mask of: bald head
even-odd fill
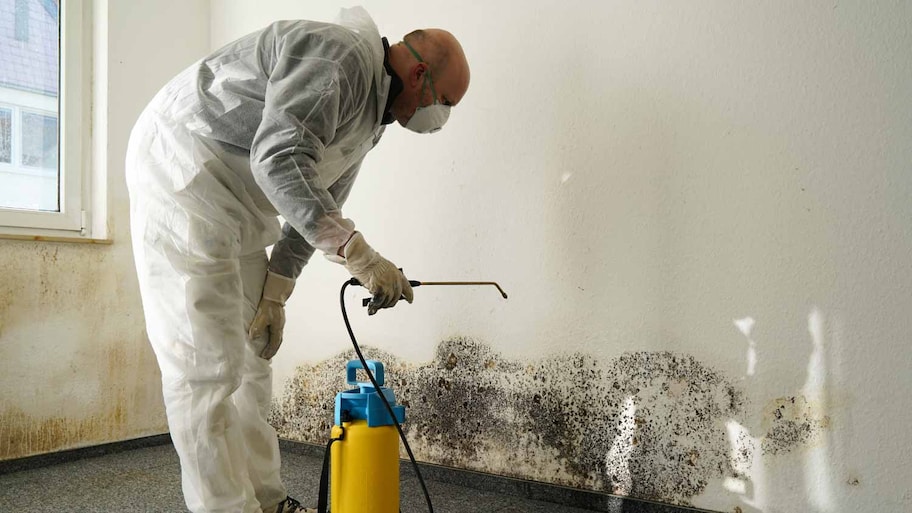
[[[413,31],[402,38],[413,47],[430,66],[435,82],[453,86],[454,90],[448,98],[455,106],[465,93],[469,85],[470,75],[467,59],[459,42],[450,32],[440,29],[433,28]]]
[[[417,57],[402,43],[394,45],[390,48],[390,64],[403,82],[403,90],[394,101],[391,112],[400,124],[405,125],[418,107],[434,103],[433,94],[437,94],[436,101],[442,104],[454,106],[459,103],[467,91],[470,79],[470,72],[466,57],[458,40],[449,32],[445,30],[432,28],[413,31],[402,38],[421,57]],[[428,78],[433,86],[434,92],[425,86]]]

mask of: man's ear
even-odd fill
[[[416,87],[419,82],[423,79],[424,75],[427,71],[428,67],[426,63],[421,62],[416,64],[409,76],[412,87]]]

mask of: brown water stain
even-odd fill
[[[119,435],[126,421],[126,414],[122,405],[116,404],[101,415],[78,419],[55,417],[36,419],[17,408],[8,408],[0,414],[0,461],[31,455],[52,452],[63,447],[75,447],[110,441]]]
[[[136,376],[155,366],[154,358],[147,346],[130,343],[131,350],[124,346],[127,340],[119,340],[116,344],[105,345],[107,355],[96,367],[84,366],[95,370],[98,375],[84,376],[80,379],[99,380],[98,385],[86,384],[98,388],[98,396],[81,399],[85,414],[55,415],[36,415],[27,413],[23,408],[6,403],[0,411],[0,460],[13,459],[78,447],[87,446],[166,431],[158,376],[138,380]],[[60,403],[61,399],[51,397],[42,401],[41,411],[45,411]],[[60,391],[62,397],[67,392]]]
[[[21,373],[15,380],[16,388],[8,390],[0,400],[0,459],[10,459],[117,440],[165,431],[160,391],[154,358],[145,338],[142,315],[128,248],[122,245],[103,246],[4,241],[0,245],[0,324],[4,359],[9,368]],[[22,363],[45,361],[41,369]],[[47,357],[37,358],[36,351],[47,351]],[[48,328],[44,321],[54,318],[54,327]]]
[[[98,367],[102,394],[88,403],[86,409],[98,413],[77,417],[52,416],[40,417],[28,414],[20,408],[11,405],[0,412],[0,460],[10,459],[51,452],[65,448],[85,446],[121,439],[128,430],[131,419],[136,417],[137,399],[128,392],[127,384],[130,380],[129,373],[134,372],[135,362],[129,362],[126,348],[116,344],[108,349],[105,365]]]

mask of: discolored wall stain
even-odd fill
[[[508,360],[488,346],[468,338],[456,338],[439,343],[434,360],[423,364],[408,363],[381,349],[365,348],[366,355],[386,365],[386,385],[395,391],[398,401],[408,407],[404,429],[417,458],[430,463],[683,505],[705,490],[710,481],[728,478],[748,481],[756,447],[774,456],[812,443],[830,425],[827,417],[801,396],[772,400],[763,410],[763,435],[756,440],[745,427],[750,414],[744,392],[725,376],[688,355],[669,352],[629,352],[607,361],[580,353],[526,361]],[[347,351],[314,366],[302,365],[285,385],[285,393],[273,405],[271,420],[283,438],[323,444],[327,439],[332,422],[335,394],[350,387],[345,383],[344,366],[354,356]]]
[[[37,419],[16,408],[10,408],[0,413],[0,460],[12,459],[28,455],[48,453],[62,448],[78,446],[114,440],[120,433],[125,423],[125,412],[122,405],[114,405],[102,414],[80,419],[74,419],[63,417],[54,417]]]
[[[115,347],[108,353],[107,365],[103,366],[112,386],[104,388],[104,395],[92,409],[92,413],[80,418],[61,416],[35,417],[15,406],[7,406],[0,413],[0,460],[11,459],[28,455],[46,453],[63,448],[111,440],[117,436],[127,423],[127,400],[124,386],[116,384],[125,378],[123,374],[125,353],[123,349]]]
[[[147,389],[136,377],[138,371],[154,364],[147,350],[138,355],[124,347],[121,340],[114,345],[107,347],[103,359],[93,366],[92,378],[97,371],[100,381],[99,394],[88,399],[84,405],[84,413],[77,415],[49,415],[35,416],[4,400],[0,407],[0,460],[12,459],[57,451],[62,449],[86,446],[139,436],[153,432],[165,432],[163,418],[157,394]],[[74,380],[74,387],[82,386],[83,379]],[[150,429],[146,423],[154,423]]]
[[[408,407],[405,430],[416,456],[422,461],[503,475],[681,504],[703,491],[711,479],[741,477],[752,456],[747,442],[741,455],[732,458],[732,445],[726,436],[725,421],[745,415],[745,395],[720,373],[701,364],[691,356],[666,352],[627,353],[606,362],[581,353],[521,362],[506,359],[486,345],[465,337],[441,342],[434,361],[423,365],[408,364],[383,350],[365,349],[368,356],[386,364],[387,384],[395,390],[399,402]],[[345,352],[315,366],[301,366],[287,384],[282,400],[275,402],[271,419],[283,438],[324,443],[331,426],[335,392],[349,388],[344,381],[344,366],[351,354]]]
[[[817,442],[823,432],[830,427],[830,418],[823,414],[820,407],[810,402],[803,396],[792,396],[774,399],[763,408],[763,427],[766,432],[761,445],[764,454],[776,454],[787,452],[800,445],[812,445]]]
[[[5,391],[0,400],[0,461],[166,432],[157,365],[146,338],[140,303],[128,243],[107,246],[9,241],[0,241],[0,323],[0,387]]]

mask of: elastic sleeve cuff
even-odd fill
[[[293,291],[295,284],[295,280],[291,278],[272,272],[268,272],[264,286],[262,297],[267,300],[275,302],[284,305],[287,300]]]

